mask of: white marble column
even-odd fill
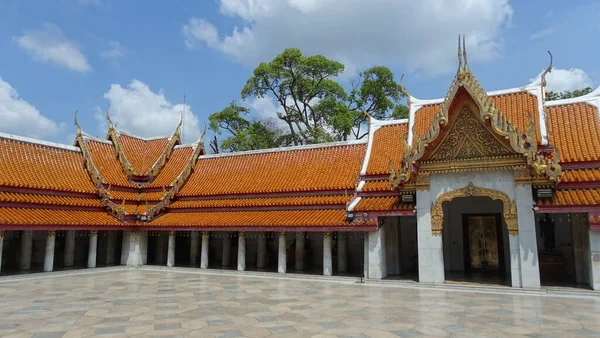
[[[113,230],[108,230],[110,231],[106,231],[106,257],[105,261],[107,265],[112,265],[115,263],[115,259],[117,244],[117,231]]]
[[[327,232],[323,234],[323,275],[327,276],[331,276],[332,274],[332,234],[329,232]]]
[[[385,228],[381,227],[378,231],[368,232],[367,241],[366,239],[368,250],[368,258],[366,263],[367,273],[366,277],[372,279],[382,279],[387,277],[386,255],[385,248]]]
[[[4,237],[4,231],[0,231],[0,274],[1,276],[2,260],[3,247]]]
[[[296,232],[295,256],[295,270],[299,271],[304,269],[305,255],[305,236],[306,236],[305,232]]]
[[[191,232],[190,245],[190,265],[196,266],[198,262],[199,241],[199,232],[197,231],[193,231]]]
[[[416,191],[417,227],[418,267],[419,275],[419,283],[444,283],[445,279],[444,268],[443,245],[443,239],[441,235],[433,235],[431,228],[431,199],[430,192],[426,190],[420,190]]]
[[[264,269],[266,265],[266,235],[268,235],[264,232],[262,232],[258,234],[257,246],[257,269]]]
[[[237,270],[240,271],[244,271],[246,268],[246,248],[245,233],[243,232],[239,232],[238,235],[238,249],[237,266]]]
[[[89,232],[89,243],[88,262],[87,267],[90,268],[95,268],[97,263],[97,251],[98,235],[98,231],[94,230],[93,230]]]
[[[231,247],[231,235],[229,232],[225,232],[224,235],[222,243],[222,267],[226,267],[230,265]]]
[[[588,229],[589,233],[589,262],[590,260],[589,283],[593,290],[600,290],[600,231]]]
[[[20,270],[29,270],[31,267],[32,244],[33,238],[33,232],[30,230],[21,231],[20,257],[19,264]]]
[[[70,230],[65,232],[65,239],[64,262],[64,266],[67,267],[72,267],[74,264],[75,242],[75,232],[74,230]]]
[[[168,247],[167,262],[167,266],[172,268],[175,264],[175,248],[176,232],[174,231],[169,231],[168,236]]]
[[[147,264],[148,238],[148,231],[125,231],[124,230],[122,240],[121,265],[125,265],[133,267],[138,267]]]
[[[49,272],[53,271],[54,256],[55,246],[55,239],[56,235],[55,231],[49,231],[47,232],[46,241],[45,251],[44,266],[43,271],[45,272]]]
[[[203,269],[207,269],[208,267],[209,257],[209,232],[204,231],[206,232],[202,232],[202,238],[201,255],[201,259],[200,268]]]
[[[337,271],[341,273],[347,272],[347,233],[343,232],[338,232],[337,239]]]
[[[286,273],[287,269],[287,265],[286,236],[285,232],[280,232],[278,235],[278,273]]]
[[[518,234],[520,254],[521,287],[526,288],[540,288],[540,279],[537,242],[536,225],[533,209],[534,201],[532,193],[532,189],[530,185],[516,185],[516,201],[519,233]]]

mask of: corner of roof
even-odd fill
[[[579,103],[587,103],[594,106],[600,110],[600,86],[591,92],[585,95],[577,97],[566,99],[550,101],[546,101],[546,106],[555,106],[572,104]]]

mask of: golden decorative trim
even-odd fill
[[[416,177],[415,188],[417,190],[429,190],[430,186],[430,172],[419,172]]]
[[[98,231],[96,230],[90,230],[90,236],[96,236],[98,235]]]
[[[520,185],[531,185],[532,181],[532,177],[530,169],[525,167],[518,167],[520,168],[515,168],[514,173],[514,178],[515,184]]]
[[[156,215],[169,206],[171,202],[193,172],[200,154],[205,154],[204,139],[206,131],[206,124],[204,130],[196,146],[192,155],[183,170],[174,181],[170,184],[170,188],[166,191],[163,187],[163,194],[160,202],[151,208],[146,210],[145,214],[148,222],[149,221],[156,216]]]
[[[108,138],[111,139],[117,154],[118,159],[121,165],[124,172],[128,178],[131,176],[136,175],[121,146],[119,141],[119,137],[113,124],[108,113],[108,108],[106,117],[109,122],[108,134]]]
[[[4,237],[4,231],[1,231],[0,229],[0,237]]]
[[[465,197],[489,197],[494,200],[499,200],[503,202],[503,214],[509,234],[513,236],[518,235],[518,228],[516,204],[504,193],[496,190],[477,187],[471,181],[466,187],[441,194],[431,206],[431,226],[432,234],[438,236],[442,235],[444,214],[443,207],[443,203],[451,201],[456,198]]]
[[[50,231],[47,231],[47,237],[55,237],[56,235],[56,231],[52,230],[48,230]]]

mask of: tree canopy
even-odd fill
[[[234,102],[219,112],[210,115],[210,129],[220,134],[228,134],[221,144],[221,150],[236,151],[295,145],[309,144],[363,138],[368,134],[366,126],[367,118],[366,113],[378,119],[403,118],[408,117],[408,108],[400,102],[403,96],[402,86],[395,82],[393,74],[387,67],[376,66],[360,72],[357,79],[350,81],[349,92],[335,79],[345,70],[343,64],[320,55],[306,56],[298,49],[288,48],[269,62],[263,62],[257,66],[241,91],[241,96],[243,100],[269,97],[278,104],[277,118],[247,120],[249,109]],[[219,150],[216,139],[210,142],[214,152]]]
[[[593,91],[591,87],[586,87],[586,88],[570,91],[556,92],[550,91],[546,93],[546,100],[549,101],[565,99],[577,97],[585,95]]]

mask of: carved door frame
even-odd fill
[[[463,249],[464,269],[465,273],[471,272],[470,251],[470,242],[468,228],[468,223],[469,217],[486,216],[494,216],[496,219],[496,237],[498,249],[498,272],[501,276],[505,274],[506,269],[504,255],[504,244],[502,226],[502,220],[501,213],[462,213],[463,231]]]

